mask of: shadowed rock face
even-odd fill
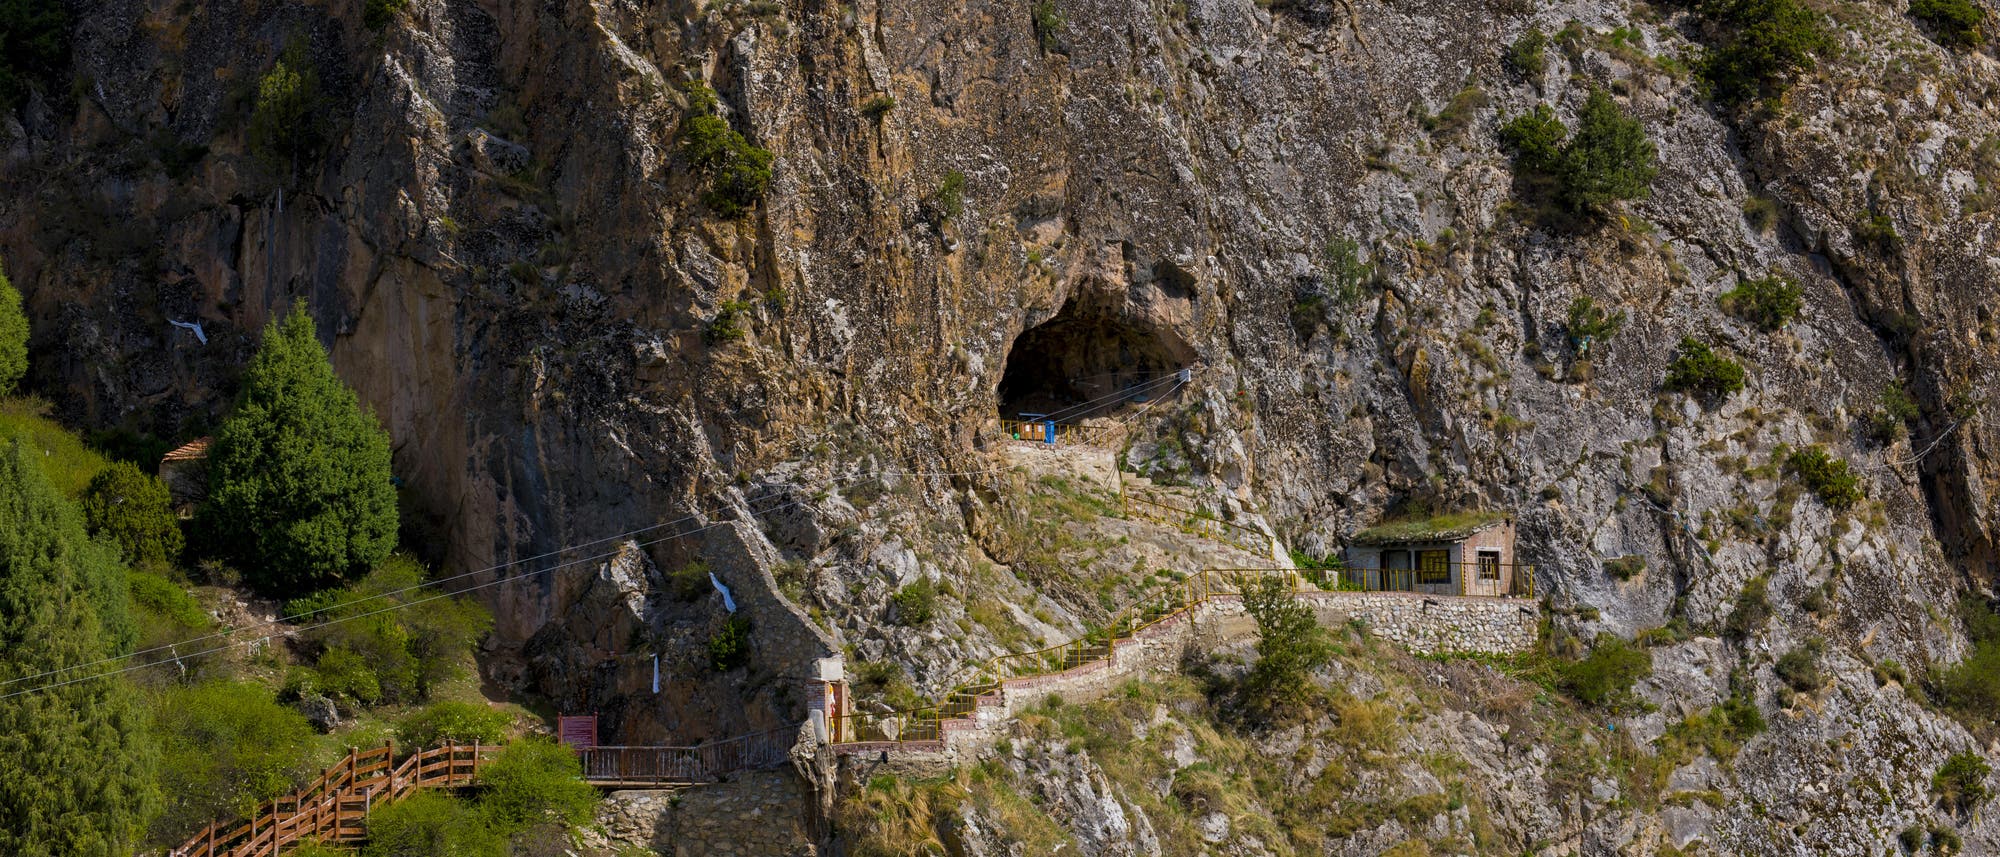
[[[411,542],[451,569],[473,570],[665,521],[767,521],[726,538],[638,536],[662,574],[706,557],[734,590],[768,589],[759,637],[797,639],[717,677],[702,654],[720,606],[701,600],[601,611],[607,556],[481,590],[501,619],[492,660],[527,688],[596,671],[587,706],[631,712],[646,730],[727,733],[793,710],[784,678],[814,645],[905,663],[922,685],[1001,645],[978,627],[949,636],[883,625],[889,594],[919,573],[965,580],[987,546],[985,479],[973,438],[990,416],[1046,394],[1078,369],[1204,365],[1192,391],[1142,429],[1174,436],[1204,486],[1258,504],[1289,541],[1314,552],[1410,499],[1519,513],[1523,559],[1585,633],[1659,626],[1673,610],[1701,628],[1720,622],[1745,580],[1769,574],[1779,619],[1746,649],[1752,672],[1810,636],[1829,640],[1829,673],[1872,696],[1867,661],[1957,658],[1964,644],[1945,616],[1965,580],[1986,581],[1995,524],[1992,408],[1971,408],[1989,384],[1999,326],[1995,62],[1989,54],[1946,54],[1889,5],[1843,5],[1844,48],[1769,114],[1720,117],[1674,64],[1684,15],[1638,26],[1638,51],[1596,35],[1663,12],[1584,2],[1372,6],[1075,0],[1039,32],[1021,2],[746,5],[421,1],[382,34],[367,32],[356,6],[102,3],[78,17],[74,98],[36,99],[8,120],[0,174],[0,251],[34,321],[32,388],[89,426],[189,437],[224,410],[257,329],[290,302],[306,301],[344,375],[392,430]],[[1546,224],[1514,198],[1496,123],[1544,100],[1571,124],[1588,87],[1609,88],[1660,148],[1652,196],[1586,224]],[[1792,788],[1806,770],[1839,782],[1843,759],[1911,745],[1911,771],[1970,739],[1901,699],[1853,701],[1839,692],[1740,765],[1717,841],[1763,842],[1748,795],[1779,818],[1823,806]],[[707,81],[733,126],[777,155],[769,197],[746,219],[726,220],[700,203],[705,181],[679,156],[680,82]],[[302,41],[326,92],[330,145],[297,171],[259,162],[243,133],[255,81],[290,40]],[[1836,517],[1765,467],[1778,444],[1823,443],[1856,466],[1871,499]],[[1659,392],[1674,346],[1686,335],[1708,339],[1749,370],[1747,391],[1711,407]],[[1764,335],[1716,306],[1738,278],[1785,273],[1804,287],[1806,309],[1784,332]],[[700,697],[669,727],[644,708],[644,676],[593,641],[636,640],[673,652],[669,677]],[[1353,303],[1301,301],[1329,277],[1326,246],[1353,238],[1379,273]],[[1532,25],[1551,33],[1573,19],[1587,31],[1525,81],[1499,64],[1501,50]],[[1887,447],[1853,428],[1899,380],[1921,403],[1912,436]],[[1564,333],[1566,308],[1580,294],[1630,315],[1582,361]],[[1827,820],[1819,843],[1867,839],[1865,812]],[[965,175],[963,211],[941,217],[938,190],[954,170]],[[1619,582],[1597,557],[1655,558],[1641,577]],[[1808,738],[1835,726],[1859,731],[1840,754]],[[1767,197],[1779,213],[1766,228],[1745,205]],[[859,109],[889,93],[896,105],[877,119]],[[932,474],[847,481],[863,469]],[[167,319],[203,321],[207,346]],[[1796,606],[1830,586],[1823,615]]]

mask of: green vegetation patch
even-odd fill
[[[1940,43],[1952,47],[1969,50],[1982,46],[1986,39],[1984,27],[1987,12],[1970,0],[1912,0],[1908,8],[1908,13],[1931,29]]]
[[[22,298],[4,272],[0,269],[0,396],[10,395],[24,376],[28,362],[27,346],[30,330],[23,308]]]
[[[1579,124],[1574,137],[1546,104],[1515,117],[1500,128],[1500,138],[1514,153],[1516,173],[1532,194],[1551,192],[1572,213],[1599,211],[1620,200],[1638,199],[1649,195],[1651,183],[1657,172],[1657,149],[1638,120],[1628,117],[1607,92],[1593,91],[1579,113]]]
[[[1823,446],[1815,444],[1793,450],[1785,460],[1785,469],[1797,477],[1804,486],[1813,493],[1828,507],[1837,511],[1850,508],[1864,496],[1859,480],[1845,460],[1836,458],[1829,454]]]
[[[1613,634],[1599,633],[1588,655],[1581,660],[1561,665],[1558,670],[1563,688],[1582,702],[1599,707],[1616,707],[1630,702],[1633,684],[1652,673],[1651,652]]]
[[[1714,98],[1727,105],[1783,94],[1795,73],[1813,68],[1818,56],[1834,49],[1837,43],[1821,24],[1820,14],[1799,0],[1707,0],[1698,7],[1710,27],[1719,33],[1717,41],[1699,62],[1698,74]]]
[[[1741,364],[1717,352],[1706,343],[1692,337],[1686,337],[1681,342],[1675,357],[1669,364],[1663,383],[1664,389],[1711,399],[1720,399],[1744,389],[1746,374]]]
[[[1991,767],[1980,755],[1972,751],[1961,751],[1948,758],[1935,774],[1932,781],[1933,790],[1941,803],[1954,812],[1963,813],[1975,809],[1992,796],[1985,782],[1991,773]]]
[[[1725,310],[1767,332],[1773,332],[1782,328],[1799,313],[1803,306],[1802,291],[1796,282],[1782,275],[1774,273],[1763,278],[1743,280],[1734,288],[1720,297],[1720,304]]]
[[[717,113],[718,101],[712,90],[696,81],[685,86],[690,95],[691,113],[683,122],[679,135],[683,154],[695,171],[707,180],[709,187],[703,197],[703,203],[727,219],[745,216],[764,196],[773,175],[774,156],[772,152],[752,144],[723,117]]]
[[[288,679],[289,691],[296,695],[323,694],[358,705],[425,703],[439,686],[468,672],[473,645],[491,628],[492,617],[469,597],[439,598],[437,591],[423,588],[426,571],[412,559],[399,553],[354,585],[295,600],[286,605],[286,615],[306,616],[305,625],[318,627],[301,633],[295,646],[307,663]],[[397,605],[412,605],[422,602],[421,609],[383,609]]]

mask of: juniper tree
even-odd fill
[[[116,462],[92,478],[80,503],[90,532],[109,539],[118,546],[129,563],[147,565],[172,562],[180,555],[184,540],[172,511],[170,494],[164,483],[127,462]]]
[[[81,516],[43,475],[35,456],[17,440],[0,447],[0,683],[0,781],[0,853],[25,857],[72,855],[99,857],[130,854],[161,803],[154,779],[157,755],[145,730],[145,716],[132,689],[120,677],[99,675],[89,666],[118,651],[118,643],[103,625],[105,615],[123,616],[124,582],[114,546],[87,538]]]
[[[304,308],[299,308],[266,328],[261,346],[245,375],[239,400],[216,434],[209,461],[210,492],[203,511],[204,527],[217,551],[236,561],[253,584],[272,594],[296,595],[338,584],[386,558],[394,546],[397,524],[396,497],[391,481],[389,439],[372,414],[362,409],[354,392],[339,380]]]

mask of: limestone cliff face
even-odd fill
[[[1768,114],[1719,115],[1675,61],[1697,29],[1684,11],[1616,2],[1363,4],[1062,0],[1039,22],[1029,4],[416,1],[380,34],[362,27],[359,2],[157,5],[112,0],[77,17],[74,98],[35,100],[6,121],[0,251],[35,320],[31,384],[79,422],[181,436],[220,413],[261,323],[291,301],[309,302],[345,376],[392,429],[413,541],[467,571],[672,521],[634,536],[651,566],[599,544],[570,566],[485,590],[502,619],[494,656],[525,689],[612,713],[632,736],[720,734],[793,716],[788,684],[809,657],[847,645],[907,664],[921,685],[1007,643],[978,630],[944,640],[885,625],[888,592],[920,575],[980,580],[1004,492],[977,438],[996,414],[1016,338],[1053,319],[1059,332],[1029,349],[1060,367],[1196,367],[1193,385],[1140,421],[1140,451],[1167,436],[1192,479],[1312,551],[1401,504],[1511,508],[1557,606],[1595,608],[1576,630],[1632,632],[1677,616],[1712,628],[1750,577],[1769,575],[1778,619],[1744,645],[1765,686],[1774,654],[1823,638],[1836,687],[1782,716],[1724,790],[1755,799],[1705,811],[1726,841],[1756,852],[1796,847],[1787,820],[1817,818],[1811,842],[1849,847],[1918,814],[1925,772],[1972,737],[1869,679],[1868,662],[1949,663],[1964,647],[1948,607],[1967,586],[1989,586],[2000,515],[1993,504],[2000,426],[1980,403],[1997,358],[1991,304],[2000,287],[2000,73],[1992,54],[1943,51],[1889,3],[1829,4],[1843,46]],[[1544,226],[1516,201],[1494,125],[1545,100],[1569,118],[1592,86],[1612,90],[1661,148],[1653,194],[1608,223]],[[713,85],[732,124],[778,156],[769,197],[746,219],[712,213],[676,144],[689,79]],[[254,82],[289,40],[303,40],[325,90],[326,153],[292,173],[250,155],[243,129]],[[698,557],[740,594],[766,645],[749,674],[714,679],[701,648],[721,620],[713,595],[637,594]],[[1858,513],[1834,516],[1765,467],[1776,445],[1821,442],[1857,466],[1870,498]],[[1748,390],[1713,408],[1658,390],[1674,345],[1689,334],[1720,343],[1749,369]],[[1712,637],[1661,647],[1650,730],[1725,693],[1727,671],[1703,666]],[[1722,290],[1774,270],[1805,286],[1805,312],[1784,331],[1765,335],[1717,308]],[[1348,308],[1311,304],[1335,240],[1354,239],[1383,284]],[[1923,408],[1906,439],[1882,446],[1855,428],[1891,381],[1904,382]],[[1566,307],[1584,295],[1629,312],[1625,331],[1582,354],[1563,332]],[[1538,80],[1521,79],[1498,59],[1520,33],[1577,23]],[[694,701],[662,714],[633,655],[658,649]],[[1648,555],[1651,570],[1627,583],[1604,574],[1600,557]],[[1081,593],[1050,590],[1047,599],[1059,627],[1089,612]],[[1871,776],[1893,793],[1892,810],[1856,810]],[[962,209],[939,196],[952,173],[963,175]],[[165,323],[202,320],[207,346]],[[1773,222],[1744,216],[1771,199]],[[1799,606],[1823,589],[1831,609]]]

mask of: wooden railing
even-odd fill
[[[597,785],[641,786],[709,782],[723,774],[739,771],[774,768],[786,764],[798,735],[797,726],[746,735],[697,746],[596,746],[579,750],[585,779]]]
[[[302,841],[345,843],[365,839],[367,815],[376,804],[398,800],[419,788],[468,786],[473,783],[478,769],[488,762],[496,745],[450,744],[413,753],[396,762],[392,743],[364,751],[350,750],[344,759],[298,791],[260,804],[247,820],[229,824],[213,823],[170,852],[167,857],[251,857],[278,854]]]

